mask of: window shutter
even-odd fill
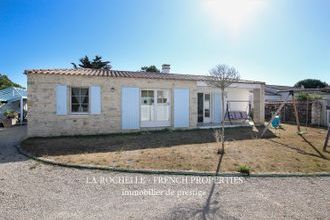
[[[140,127],[140,92],[139,88],[127,87],[123,87],[121,93],[121,105],[122,125],[122,129],[139,129]]]
[[[216,123],[220,123],[221,121],[221,114],[222,116],[221,109],[221,93],[215,92],[213,94],[213,122]]]
[[[100,86],[91,86],[90,89],[90,108],[91,114],[100,114],[101,112],[101,90]]]
[[[189,127],[189,89],[174,89],[174,127],[177,128],[184,128]]]
[[[56,85],[56,114],[59,115],[66,115],[67,113],[67,86],[65,85]]]

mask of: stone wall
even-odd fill
[[[265,92],[264,93],[265,86],[263,85],[261,85],[261,89],[253,89],[253,117],[254,121],[257,125],[261,125],[264,124],[265,116],[265,105],[264,100],[265,100],[264,96]]]
[[[317,101],[313,101],[312,105],[311,114],[311,124],[314,125],[320,126],[321,124],[321,120],[322,114],[321,116],[322,110],[322,105],[321,101],[315,100]]]

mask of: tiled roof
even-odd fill
[[[265,91],[265,95],[272,96],[280,96],[277,92]]]
[[[286,90],[291,89],[294,87],[288,86],[276,85],[272,85],[266,84],[265,88],[267,89],[282,90]]]
[[[129,71],[107,70],[95,69],[81,68],[76,69],[38,69],[26,70],[24,74],[37,74],[56,75],[87,76],[113,77],[134,78],[156,79],[175,80],[184,80],[201,81],[210,80],[210,76],[202,75],[181,74],[167,73],[146,72],[138,71]],[[240,80],[239,83],[247,83],[264,84],[264,82],[255,81],[249,80]]]

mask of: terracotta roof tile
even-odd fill
[[[105,70],[95,69],[79,68],[77,69],[37,69],[25,70],[24,74],[35,74],[58,75],[69,75],[94,76],[109,77],[136,78],[155,79],[180,80],[203,81],[210,79],[210,76],[202,75],[181,74],[173,73],[159,73],[153,72],[131,71]],[[239,83],[251,83],[264,84],[264,82],[255,81],[249,80],[240,80]]]

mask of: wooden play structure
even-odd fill
[[[323,148],[323,151],[326,152],[326,149],[328,145],[328,142],[330,134],[330,127],[329,125],[326,137]]]
[[[283,92],[288,92],[288,94],[274,114],[272,116],[270,120],[265,127],[261,134],[261,138],[262,138],[268,129],[275,117],[280,113],[282,109],[288,101],[291,95],[292,99],[292,103],[294,108],[295,122],[296,120],[298,134],[302,134],[303,132],[301,131],[300,124],[297,107],[295,98],[294,96],[295,92],[309,92],[318,91],[318,89],[292,89],[294,90],[282,91]],[[328,129],[324,144],[323,149],[325,152],[328,145],[328,141],[330,136],[330,127],[329,125]]]
[[[299,119],[298,112],[296,104],[296,101],[294,96],[295,90],[290,90],[288,91],[282,91],[285,92],[289,92],[287,96],[283,101],[279,107],[273,115],[270,120],[265,127],[261,134],[261,137],[263,137],[266,132],[274,119],[280,112],[287,102],[289,100],[290,96],[292,97],[292,101],[294,109],[295,118],[297,126],[298,133],[301,134],[301,131]],[[299,92],[301,91],[303,90],[299,90]]]

